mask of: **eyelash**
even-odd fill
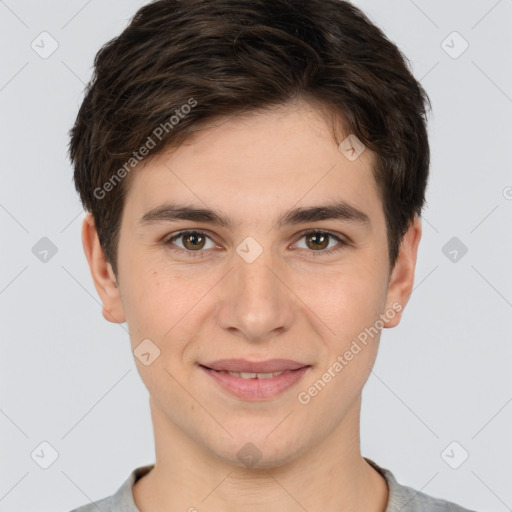
[[[335,234],[327,230],[317,230],[313,229],[301,233],[299,240],[306,236],[313,234],[319,234],[328,235],[329,237],[334,239],[341,244],[334,248],[316,251],[312,250],[307,250],[313,257],[330,255],[340,250],[349,245],[349,243],[343,240]],[[181,253],[185,252],[189,257],[205,257],[205,250],[192,251],[173,246],[172,242],[175,240],[190,234],[198,234],[211,239],[206,232],[199,230],[186,230],[179,232],[166,240],[164,243],[170,250]]]

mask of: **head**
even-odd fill
[[[263,462],[279,464],[323,441],[353,414],[376,356],[381,327],[395,327],[411,292],[429,164],[426,113],[428,98],[409,70],[403,55],[361,11],[345,1],[233,0],[159,0],[140,9],[122,34],[109,42],[97,53],[93,76],[71,133],[70,156],[75,168],[75,184],[88,215],[83,224],[83,243],[107,320],[128,323],[133,350],[148,338],[160,354],[149,367],[136,360],[153,402],[153,413],[216,455],[231,461],[244,443],[250,441],[264,453]],[[211,384],[199,365],[215,359],[240,358],[256,361],[274,358],[294,359],[309,366],[299,388],[275,398],[248,403],[226,395]],[[287,428],[265,436],[294,406],[298,411],[287,420]],[[203,397],[216,420],[192,403],[189,394]],[[169,204],[201,210],[192,214],[181,207],[170,213]],[[346,364],[337,359],[348,351],[353,352]],[[322,207],[337,205],[336,216]],[[317,392],[306,392],[318,379]]]

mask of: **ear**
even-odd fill
[[[404,236],[400,246],[399,254],[391,275],[388,287],[386,302],[386,311],[394,311],[397,313],[391,318],[384,318],[384,327],[391,328],[399,324],[403,310],[407,304],[413,288],[418,246],[421,238],[422,228],[418,215],[415,215],[414,220]]]
[[[88,213],[82,224],[82,241],[85,254],[88,262],[95,287],[99,295],[103,305],[103,315],[106,320],[113,323],[121,323],[126,321],[122,305],[118,284],[110,263],[107,262],[103,251],[100,245],[99,240],[92,215]]]

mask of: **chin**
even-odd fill
[[[273,431],[279,422],[273,422],[271,428],[269,422],[259,430],[254,430],[254,435],[248,434],[247,430],[237,431],[228,429],[234,438],[225,439],[227,435],[222,437],[224,442],[210,445],[209,450],[226,464],[249,469],[268,469],[281,467],[297,459],[308,448],[295,436],[291,436],[288,428],[277,434],[277,429]]]

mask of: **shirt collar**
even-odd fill
[[[417,493],[412,489],[399,484],[392,473],[387,469],[380,467],[373,460],[364,457],[365,461],[383,476],[388,486],[389,495],[388,502],[385,512],[396,512],[400,511],[405,512],[405,506],[414,499]],[[134,469],[123,484],[111,498],[112,510],[126,512],[140,512],[135,503],[133,495],[133,487],[136,481],[148,473],[154,468],[154,464],[150,464]]]

